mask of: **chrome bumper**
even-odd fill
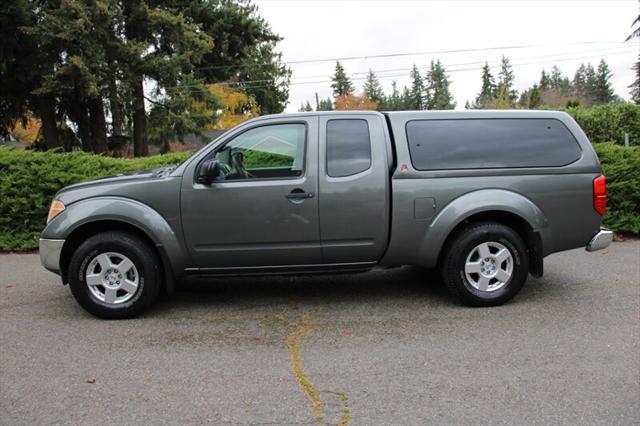
[[[601,228],[601,229],[598,233],[594,235],[586,247],[586,251],[592,252],[606,248],[610,245],[613,239],[613,232],[605,228]]]
[[[49,271],[59,274],[60,270],[60,256],[65,240],[55,239],[45,239],[41,238],[39,241],[39,249],[41,264]]]

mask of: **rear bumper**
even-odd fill
[[[610,245],[613,240],[613,232],[605,228],[601,228],[599,232],[593,236],[589,243],[588,243],[586,247],[586,251],[592,252],[606,248]]]
[[[41,264],[48,270],[57,274],[60,274],[60,256],[65,240],[57,239],[45,239],[41,238],[39,241],[39,249]]]

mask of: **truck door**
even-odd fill
[[[353,263],[377,262],[383,254],[386,247],[389,230],[390,191],[389,164],[384,118],[376,114],[350,114],[320,117],[319,182],[319,197],[320,227],[323,263]]]
[[[181,198],[182,221],[186,244],[195,265],[202,269],[223,272],[228,269],[310,265],[321,263],[318,211],[317,151],[318,147],[318,118],[314,116],[274,119],[265,122],[257,122],[231,135],[201,161],[185,170]],[[196,181],[198,167],[206,160],[216,157],[221,167],[221,178],[205,185]]]

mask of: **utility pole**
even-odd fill
[[[319,111],[319,99],[318,94],[319,93],[315,92],[316,107],[316,111]]]

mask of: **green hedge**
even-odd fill
[[[615,105],[611,104],[603,105],[598,105],[588,109],[580,107],[568,108],[565,111],[571,115],[579,124],[592,142],[606,142],[611,141],[619,144],[623,144],[625,132],[629,134],[630,145],[640,146],[640,105],[628,103],[622,103]]]
[[[593,145],[600,159],[604,174],[607,179],[608,201],[607,213],[604,220],[604,224],[617,232],[634,233],[640,233],[640,146],[628,147],[621,146],[613,143],[599,143]]]
[[[179,163],[188,157],[188,153],[162,155],[140,159],[119,159],[78,152],[74,153],[41,153],[0,147],[0,250],[24,250],[37,248],[37,238],[44,226],[49,205],[56,192],[64,186],[84,180],[130,171],[160,167]],[[640,233],[640,147],[627,148],[611,143],[601,143],[594,146],[601,160],[604,173],[607,177],[609,200],[608,211],[604,224],[619,232]]]
[[[291,167],[294,163],[295,158],[293,156],[271,153],[263,151],[251,150],[244,151],[245,156],[243,165],[247,168],[279,167]]]
[[[100,156],[81,152],[68,153],[38,152],[0,147],[0,250],[21,250],[37,248],[37,237],[44,227],[49,205],[55,194],[62,187],[81,181],[130,171],[163,167],[181,162],[188,157],[189,153],[170,154],[136,159],[124,159]]]

